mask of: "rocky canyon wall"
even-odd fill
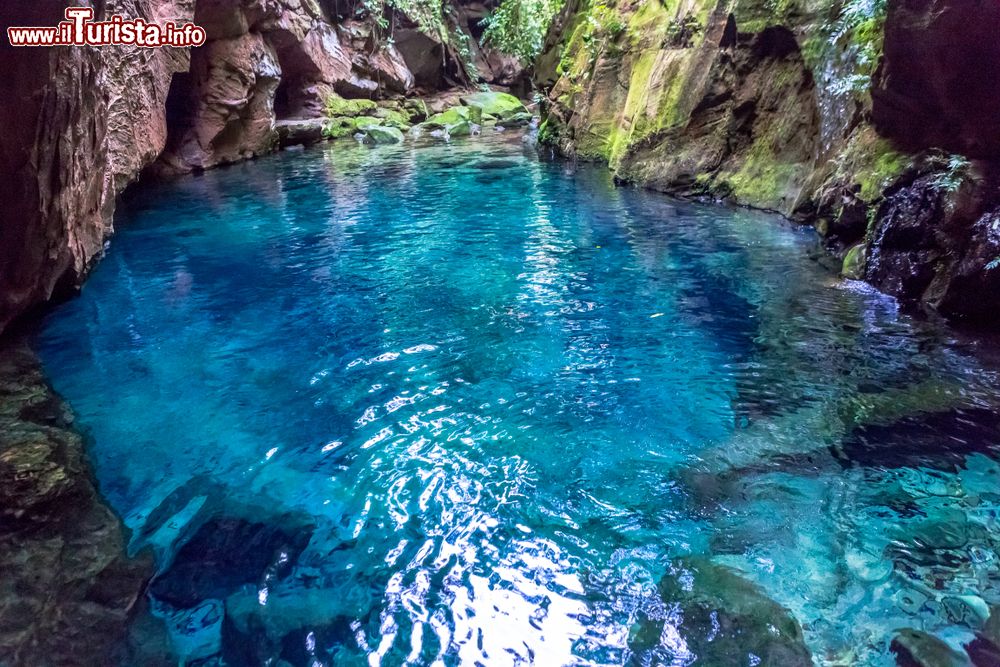
[[[158,23],[195,21],[207,30],[208,43],[195,49],[119,47],[14,48],[0,39],[0,59],[6,67],[0,86],[0,121],[5,129],[0,145],[0,170],[5,182],[4,208],[0,211],[0,330],[27,310],[79,286],[111,232],[116,197],[142,173],[175,174],[210,168],[260,155],[277,148],[277,125],[281,120],[319,117],[328,94],[378,99],[466,85],[476,78],[489,83],[514,84],[523,73],[516,63],[476,44],[478,20],[491,5],[469,1],[449,5],[448,28],[471,45],[470,54],[461,54],[448,35],[431,36],[400,13],[374,18],[362,3],[343,0],[1,0],[3,26],[55,26],[68,5],[94,6],[97,19],[116,14]]]
[[[547,93],[541,138],[569,156],[607,161],[619,180],[682,196],[721,199],[774,211],[815,225],[831,248],[845,255],[845,272],[906,300],[921,301],[956,320],[996,326],[1000,312],[1000,190],[996,167],[1000,156],[1000,4],[956,0],[570,0],[552,28],[537,66],[536,81]]]

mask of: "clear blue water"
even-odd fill
[[[544,161],[519,136],[497,137],[436,146],[367,148],[340,142],[142,189],[123,206],[110,250],[82,293],[49,315],[37,343],[55,387],[70,401],[87,436],[101,490],[133,531],[131,550],[153,549],[160,573],[150,588],[150,607],[167,629],[162,651],[191,664],[272,665],[759,664],[758,644],[742,636],[728,646],[694,626],[693,595],[739,615],[744,601],[773,633],[783,606],[799,626],[816,665],[889,665],[889,640],[899,627],[927,630],[958,648],[981,626],[989,605],[1000,602],[998,371],[939,328],[901,315],[893,301],[821,268],[812,233],[760,213],[677,202],[655,194],[614,188],[604,170]]]

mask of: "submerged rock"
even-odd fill
[[[953,649],[944,642],[934,636],[922,631],[910,629],[905,629],[900,631],[890,644],[891,651],[896,654],[898,667],[974,667],[968,656]]]
[[[129,560],[124,553],[126,536],[120,521],[96,494],[83,454],[83,440],[72,428],[72,414],[46,384],[38,362],[24,343],[9,341],[0,346],[0,573],[0,664],[11,667],[49,665],[86,666],[114,664],[111,655],[119,650],[131,613],[153,568],[149,559]]]
[[[220,518],[208,521],[179,549],[168,570],[154,579],[149,590],[155,598],[181,609],[190,608],[206,600],[224,598],[244,584],[260,582],[270,567],[287,571],[308,543],[312,533],[312,527],[288,518],[270,524],[256,523],[236,518]]]
[[[642,622],[629,647],[639,655],[652,651],[680,664],[703,665],[779,665],[783,667],[812,666],[812,658],[804,642],[801,628],[789,611],[767,596],[759,587],[728,568],[702,558],[688,558],[677,561],[672,572],[661,581],[659,589],[667,613],[664,620],[650,619]],[[660,640],[664,637],[676,638],[668,647]]]
[[[965,649],[976,666],[984,665],[1000,665],[1000,605],[992,607],[987,621],[976,635],[976,638],[966,645]]]

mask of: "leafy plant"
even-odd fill
[[[666,45],[678,48],[689,48],[693,45],[695,40],[704,30],[704,28],[695,16],[689,14],[681,19],[676,18],[671,20],[667,27],[664,41]]]
[[[482,21],[484,28],[483,41],[501,52],[513,55],[525,62],[530,62],[540,53],[549,25],[562,6],[563,0],[503,0],[499,6]]]
[[[840,82],[841,92],[852,92],[860,95],[868,90],[882,50],[882,38],[888,0],[847,0],[833,29],[832,42],[836,44],[847,42],[854,71],[845,76]]]
[[[936,177],[934,182],[935,186],[941,190],[948,192],[954,192],[958,190],[962,183],[967,177],[970,163],[964,156],[953,154],[947,157],[944,170]]]

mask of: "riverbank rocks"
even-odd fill
[[[326,121],[322,119],[305,119],[299,120],[278,121],[275,126],[277,131],[279,144],[282,148],[297,145],[306,146],[318,143],[323,140]]]
[[[388,144],[401,143],[404,139],[402,132],[398,129],[394,127],[381,125],[371,125],[366,127],[362,128],[362,143],[373,144]]]
[[[509,120],[518,115],[530,115],[522,102],[515,96],[507,93],[493,91],[479,92],[460,97],[462,104],[468,107],[479,109],[479,116],[481,120],[490,119],[498,121]]]
[[[481,120],[481,110],[477,108],[461,106],[456,106],[432,115],[416,127],[418,132],[432,134],[437,133],[444,138],[450,137],[467,136],[473,134],[474,128],[478,126],[477,120]]]
[[[652,655],[669,663],[714,665],[743,664],[781,665],[785,667],[807,667],[812,665],[812,658],[804,643],[801,627],[789,611],[770,598],[757,586],[730,569],[700,557],[690,557],[675,562],[670,573],[661,580],[659,590],[664,605],[662,618],[649,618],[640,624],[629,646],[638,655]],[[679,640],[663,644],[661,637],[675,637]]]
[[[129,560],[125,555],[126,534],[120,521],[96,494],[83,454],[82,438],[72,428],[72,414],[46,384],[38,361],[22,341],[8,341],[0,346],[0,573],[0,664],[12,667],[47,665],[86,666],[116,664],[111,656],[119,650],[126,635],[126,625],[153,569],[149,559]]]

